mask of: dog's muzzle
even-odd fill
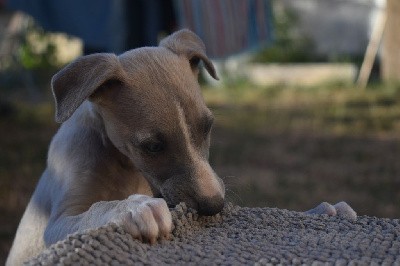
[[[198,214],[206,216],[211,216],[221,212],[225,204],[224,198],[216,196],[209,199],[201,199],[197,201],[194,200],[190,198],[185,199],[187,200],[182,200],[178,202],[176,201],[170,203],[168,199],[164,197],[160,196],[165,199],[169,207],[172,208],[174,207],[181,202],[184,202],[188,208],[190,208],[195,209],[198,213]]]
[[[169,207],[173,207],[180,203],[180,202],[184,202],[188,208],[195,209],[201,215],[209,216],[214,215],[218,213],[223,209],[225,202],[224,198],[224,194],[207,197],[201,195],[193,188],[185,186],[180,182],[179,183],[172,179],[166,181],[163,185],[159,194],[158,195],[165,199]]]

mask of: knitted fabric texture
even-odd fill
[[[72,235],[50,247],[38,256],[27,263],[29,265],[79,264],[110,265],[163,265],[167,264],[178,265],[200,264],[209,265],[223,264],[230,265],[273,265],[278,264],[289,265],[371,265],[400,265],[400,219],[386,219],[364,216],[358,217],[355,222],[342,217],[330,217],[326,215],[308,215],[297,212],[272,208],[246,208],[227,204],[221,213],[211,217],[201,217],[181,203],[172,210],[174,227],[172,240],[164,240],[154,245],[145,244],[135,240],[121,228],[114,224]]]

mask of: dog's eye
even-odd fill
[[[150,153],[158,153],[164,150],[165,148],[165,147],[164,143],[160,141],[155,141],[157,142],[148,142],[143,144],[142,147],[144,150]]]
[[[189,62],[192,68],[194,68],[198,67],[198,66],[200,62],[200,58],[195,56],[193,57],[189,60]]]

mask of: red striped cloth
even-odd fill
[[[175,4],[179,27],[190,29],[200,36],[207,46],[207,53],[212,57],[217,58],[221,58],[259,47],[269,43],[272,39],[272,16],[270,0],[175,0]]]

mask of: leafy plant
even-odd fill
[[[31,22],[26,29],[25,34],[23,34],[20,48],[18,52],[18,57],[22,66],[28,69],[47,68],[57,67],[57,60],[56,55],[57,51],[57,47],[50,35],[41,28]]]
[[[298,18],[292,10],[284,8],[280,2],[274,1],[273,4],[273,17],[274,39],[274,44],[262,50],[254,56],[253,61],[262,63],[269,62],[278,62],[282,63],[293,62],[302,62],[319,61],[309,52],[312,50],[313,44],[311,40],[305,36],[299,36],[294,30],[294,25],[298,22]]]

